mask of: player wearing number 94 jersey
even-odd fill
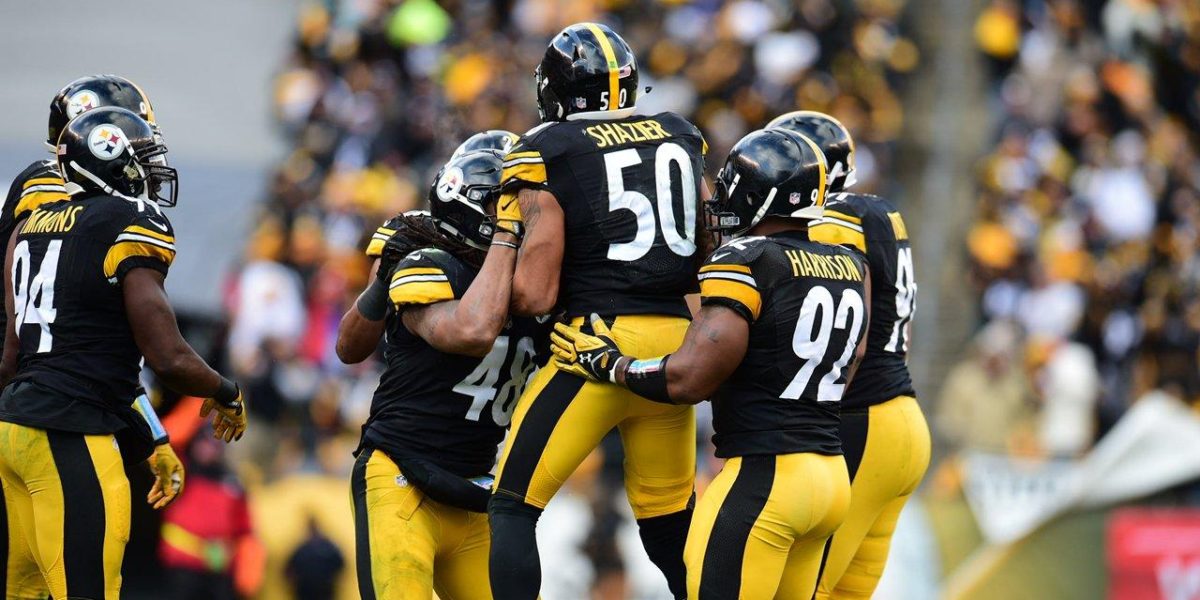
[[[894,205],[882,197],[845,192],[854,182],[854,146],[847,130],[834,118],[820,113],[803,111],[783,115],[768,124],[810,137],[821,147],[837,177],[831,177],[828,204],[823,218],[809,229],[813,240],[850,247],[867,256],[874,286],[867,351],[855,379],[843,398],[840,436],[852,482],[851,505],[845,521],[832,538],[816,598],[870,598],[885,566],[892,533],[904,504],[920,483],[930,459],[930,438],[928,428],[917,401],[906,363],[916,293],[911,248],[906,224]]]
[[[364,427],[351,484],[355,515],[359,590],[364,599],[430,598],[435,589],[440,597],[467,600],[490,600],[493,594],[481,575],[486,574],[490,536],[485,512],[496,453],[517,399],[539,356],[534,340],[544,341],[549,326],[527,317],[505,318],[510,286],[494,283],[511,279],[517,239],[504,232],[496,235],[497,251],[483,255],[492,240],[493,223],[485,213],[498,194],[502,157],[497,151],[485,150],[458,155],[443,167],[429,193],[430,213],[410,212],[390,220],[376,233],[366,253],[380,259],[376,279],[342,320],[337,349],[342,361],[359,362],[371,354],[384,334],[386,367],[373,399],[368,420]]]
[[[123,464],[144,461],[153,448],[151,433],[129,401],[135,394],[143,357],[160,382],[177,393],[207,398],[220,403],[214,429],[231,441],[245,430],[244,408],[238,387],[207,366],[181,337],[162,285],[175,255],[174,232],[158,205],[174,205],[175,171],[165,163],[166,146],[146,121],[127,109],[105,106],[75,116],[59,138],[58,164],[73,198],[38,206],[17,228],[8,248],[6,302],[12,309],[1,372],[6,386],[0,398],[0,470],[10,523],[22,530],[30,552],[10,552],[9,561],[29,553],[54,598],[119,598],[121,565],[130,527],[130,491]]]
[[[524,134],[506,155],[499,218],[524,216],[524,240],[513,280],[513,311],[519,314],[547,314],[557,306],[572,320],[596,313],[612,321],[613,333],[635,355],[655,356],[679,345],[690,315],[683,297],[695,289],[700,258],[696,233],[705,142],[696,127],[674,113],[633,116],[639,76],[633,50],[607,26],[581,22],[555,35],[535,73],[539,108],[544,123]],[[691,512],[695,468],[694,419],[692,407],[657,405],[620,389],[585,382],[551,367],[539,371],[519,401],[510,440],[503,456],[490,512],[495,543],[490,576],[498,598],[527,600],[536,597],[541,574],[534,534],[539,514],[575,469],[614,427],[619,429],[626,454],[625,484],[648,556],[662,570],[676,598],[685,594],[682,549]]]
[[[736,144],[718,177],[711,207],[715,230],[737,237],[714,252],[700,271],[701,309],[682,346],[666,356],[634,361],[599,319],[593,318],[594,335],[559,325],[551,338],[558,368],[602,382],[613,382],[657,402],[691,404],[712,398],[715,454],[728,460],[697,505],[686,546],[687,597],[692,600],[810,599],[815,587],[824,545],[844,516],[849,502],[849,483],[838,436],[838,402],[864,346],[870,288],[865,265],[851,250],[809,241],[806,225],[822,213],[826,172],[821,153],[810,140],[786,131],[755,131]]]

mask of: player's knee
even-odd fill
[[[694,477],[682,477],[674,479],[659,478],[655,479],[627,477],[626,486],[627,495],[636,519],[643,519],[672,514],[685,510],[694,502]]]
[[[504,494],[493,494],[488,503],[488,510],[489,520],[495,530],[495,524],[498,519],[502,521],[513,520],[511,521],[531,523],[535,525],[544,510]]]

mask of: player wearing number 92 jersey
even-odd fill
[[[814,590],[824,545],[845,514],[851,493],[838,435],[838,403],[863,349],[869,314],[870,285],[865,264],[852,250],[810,241],[806,226],[822,214],[826,174],[822,154],[810,140],[789,132],[770,130],[751,133],[736,144],[717,178],[714,198],[709,204],[711,228],[737,237],[714,252],[700,271],[701,308],[682,345],[668,355],[633,361],[597,317],[592,320],[593,335],[558,324],[551,339],[557,367],[595,381],[613,382],[656,402],[686,405],[712,399],[715,452],[727,462],[697,504],[686,544],[687,597],[693,600],[721,600],[733,598],[810,598]]]
[[[514,311],[560,308],[570,320],[596,313],[609,320],[620,344],[637,356],[655,356],[679,345],[691,316],[683,297],[697,288],[696,274],[703,255],[696,249],[705,143],[697,127],[675,114],[633,115],[638,89],[635,55],[623,39],[603,24],[583,23],[567,27],[552,40],[537,70],[538,108],[546,122],[523,135],[505,157],[501,211],[509,201],[519,205],[528,227],[513,282]],[[626,456],[625,479],[627,494],[649,557],[661,569],[677,598],[684,594],[684,569],[681,557],[692,506],[695,469],[695,425],[692,407],[656,405],[622,389],[586,382],[552,367],[539,371],[518,403],[511,437],[501,461],[491,515],[495,543],[491,561],[492,583],[498,598],[534,598],[541,576],[534,536],[536,518],[570,475],[612,429],[619,429]],[[540,289],[521,288],[525,278],[549,283]],[[530,292],[540,300],[523,306],[516,301]]]
[[[854,146],[848,132],[835,118],[821,113],[801,111],[783,115],[769,124],[813,138],[840,176],[832,177],[824,217],[810,227],[811,240],[844,246],[866,255],[872,274],[872,315],[868,336],[867,350],[855,378],[843,397],[840,436],[852,482],[851,504],[845,521],[831,540],[816,597],[822,600],[829,598],[870,598],[886,564],[891,536],[903,506],[920,483],[930,459],[930,435],[916,398],[906,362],[916,297],[912,250],[905,222],[894,204],[881,197],[844,191],[854,183]]]

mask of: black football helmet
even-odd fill
[[[612,111],[632,112],[638,94],[638,70],[635,56],[629,45],[606,25],[591,23],[577,23],[566,28],[552,39],[535,73],[535,78],[539,113],[542,121],[564,121],[570,115],[581,112]]]
[[[167,149],[161,138],[144,119],[124,108],[107,106],[89,110],[70,121],[60,136],[56,152],[59,168],[70,192],[94,190],[135,199],[153,201],[163,206],[174,206],[177,200],[178,180],[175,169],[166,165]]]
[[[446,235],[477,249],[486,251],[490,243],[494,229],[487,207],[496,201],[499,195],[503,158],[503,154],[496,150],[477,150],[452,159],[439,171],[429,192],[430,212],[438,228]]]
[[[103,106],[114,106],[130,110],[149,124],[157,134],[158,130],[153,109],[149,99],[139,86],[125,78],[114,75],[93,75],[74,80],[61,89],[51,102],[49,115],[47,145],[53,151],[63,130],[71,119],[88,110]]]
[[[451,160],[469,152],[481,150],[496,150],[506,155],[519,138],[517,134],[504,130],[487,130],[472,135],[459,145],[452,155]]]
[[[714,184],[715,193],[706,206],[710,216],[709,230],[728,235],[741,235],[768,216],[775,216],[809,220],[821,218],[825,202],[826,167],[823,155],[814,142],[800,135],[781,129],[767,129],[753,132],[744,137],[732,149]]]
[[[823,152],[828,166],[828,177],[827,192],[831,194],[840,192],[856,184],[855,159],[855,146],[849,132],[842,123],[830,115],[813,111],[795,111],[778,116],[769,123],[766,128],[781,128],[797,133],[814,141]]]

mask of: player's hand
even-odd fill
[[[184,486],[185,472],[183,465],[169,443],[163,443],[155,446],[152,454],[147,461],[155,478],[154,484],[147,497],[147,502],[156,510],[162,509],[174,501],[182,491]]]
[[[590,335],[562,323],[556,324],[551,336],[551,351],[555,356],[556,366],[561,370],[595,381],[616,383],[615,375],[620,359],[624,358],[611,336],[611,331],[598,315],[592,314],[590,320],[595,335]]]
[[[509,233],[519,240],[523,239],[524,227],[524,221],[517,193],[503,193],[496,204],[496,231]]]
[[[213,412],[213,421],[214,437],[228,443],[232,441],[240,440],[246,430],[248,418],[244,394],[239,390],[236,399],[228,404],[223,404],[212,397],[205,400],[200,409],[200,417],[205,418]]]

